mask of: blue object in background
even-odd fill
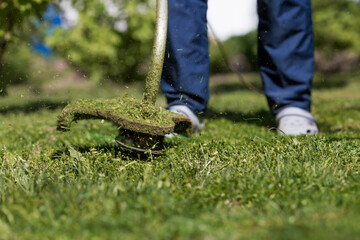
[[[53,5],[48,5],[46,10],[42,15],[42,19],[35,22],[35,26],[36,28],[40,28],[44,25],[42,24],[47,24],[45,31],[45,35],[47,36],[51,36],[57,28],[61,26],[62,24],[62,19],[57,7]],[[45,44],[41,38],[37,36],[33,36],[32,38],[31,45],[33,51],[47,58],[52,57],[53,53],[50,47]]]
[[[32,50],[37,53],[41,55],[46,58],[50,58],[53,54],[53,53],[50,47],[46,46],[47,45],[42,42],[36,41],[37,40],[32,40],[31,47]]]

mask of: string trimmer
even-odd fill
[[[191,128],[191,121],[187,118],[181,115],[173,113],[161,107],[156,104],[156,99],[158,92],[162,70],[166,43],[168,15],[168,4],[167,0],[157,0],[157,12],[156,31],[151,64],[149,72],[147,76],[144,96],[142,100],[131,98],[126,96],[114,99],[85,99],[76,101],[69,104],[63,109],[62,113],[58,118],[58,130],[64,131],[68,131],[72,122],[84,119],[103,119],[111,121],[119,127],[119,134],[115,141],[125,147],[136,151],[145,152],[151,151],[154,154],[160,154],[163,148],[163,140],[165,135],[175,132],[190,132]]]

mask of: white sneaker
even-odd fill
[[[289,107],[280,111],[276,116],[276,120],[278,124],[277,135],[312,135],[317,133],[318,129],[315,117],[309,112],[303,109],[295,107]]]
[[[192,123],[192,132],[194,133],[200,131],[201,131],[204,126],[204,122],[203,124],[196,115],[185,105],[175,105],[170,107],[169,106],[169,111],[180,114],[190,119]]]

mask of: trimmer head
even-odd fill
[[[69,104],[58,118],[58,130],[68,131],[72,122],[83,119],[103,119],[111,121],[119,127],[119,136],[115,139],[119,144],[133,150],[144,152],[150,151],[154,154],[160,153],[163,147],[163,140],[165,135],[175,132],[179,133],[184,132],[190,133],[192,126],[190,119],[178,114],[173,113],[162,108],[155,104],[160,82],[165,51],[167,31],[168,9],[168,0],[157,0],[157,20],[151,66],[146,79],[145,91],[143,100],[139,100],[127,97],[112,99],[81,100]]]
[[[133,150],[143,152],[150,151],[155,154],[160,153],[163,146],[163,140],[165,135],[175,132],[185,132],[190,134],[192,126],[191,121],[187,118],[181,115],[169,111],[157,105],[150,104],[146,102],[125,96],[120,98],[112,99],[86,99],[73,102],[69,104],[63,109],[62,113],[58,118],[58,130],[65,131],[69,131],[72,122],[84,119],[100,119],[109,120],[119,127],[119,136],[115,139],[119,144]]]

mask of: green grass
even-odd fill
[[[111,86],[75,92],[68,91],[34,97],[22,88],[10,89],[11,95],[0,100],[0,239],[359,239],[360,233],[360,82],[355,73],[326,76],[329,82],[323,83],[324,76],[317,76],[315,83],[313,111],[319,122],[320,132],[317,136],[296,137],[276,136],[273,129],[275,125],[264,97],[248,91],[230,75],[212,84],[212,95],[204,131],[190,138],[182,137],[166,141],[167,151],[163,156],[144,158],[128,154],[119,148],[113,140],[117,133],[116,127],[110,123],[97,120],[81,121],[73,125],[71,132],[61,133],[56,131],[56,118],[67,101],[81,97],[114,97],[124,93],[124,89]],[[138,98],[142,93],[140,88],[131,86],[126,90]],[[259,78],[255,75],[249,75],[250,80],[259,86]],[[164,105],[164,97],[159,97],[159,102]]]

